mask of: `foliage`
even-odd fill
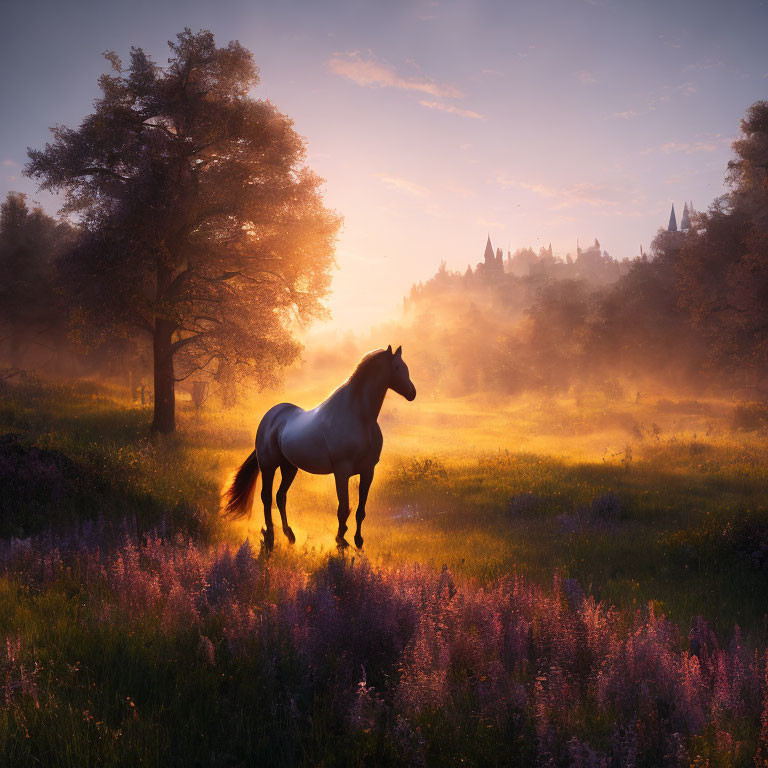
[[[766,318],[768,303],[768,147],[768,102],[760,101],[751,106],[741,124],[741,134],[733,146],[737,156],[728,164],[728,181],[731,186],[730,194],[716,202],[707,214],[701,216],[696,228],[682,250],[680,266],[680,298],[721,358],[757,368],[762,374],[768,360],[768,325]]]
[[[399,333],[405,340],[416,377],[452,395],[488,391],[516,394],[527,391],[568,392],[572,387],[595,386],[601,382],[631,379],[643,386],[648,382],[700,392],[731,389],[746,375],[764,387],[768,370],[768,192],[768,102],[757,102],[748,109],[727,175],[732,192],[714,202],[707,212],[693,214],[690,228],[682,232],[658,230],[649,252],[629,263],[605,261],[617,268],[599,279],[588,270],[579,271],[579,262],[556,265],[549,270],[525,269],[534,253],[521,250],[506,270],[490,278],[483,272],[452,273],[443,268],[425,285],[414,286]]]
[[[197,371],[220,378],[226,387],[245,375],[264,383],[273,380],[276,369],[295,360],[299,349],[287,326],[294,315],[305,321],[324,314],[320,300],[328,289],[338,218],[321,204],[320,179],[304,166],[305,146],[289,119],[269,103],[249,96],[259,79],[251,54],[236,41],[217,49],[212,33],[186,30],[170,43],[171,56],[166,67],[159,67],[139,48],[132,49],[130,63],[125,69],[115,53],[106,55],[115,72],[100,77],[101,96],[78,129],[54,128],[54,141],[42,150],[31,150],[27,173],[42,181],[42,188],[65,191],[65,211],[80,215],[84,232],[61,266],[80,335],[95,341],[117,334],[148,334],[154,346],[155,428],[166,433],[175,429],[173,379]]]
[[[768,404],[761,402],[738,403],[734,411],[733,428],[750,431],[755,431],[759,430],[764,432],[768,431]]]
[[[433,483],[437,480],[447,477],[447,472],[444,465],[440,460],[435,458],[426,457],[422,459],[414,458],[400,466],[397,471],[396,476],[397,481],[407,488],[414,485]]]
[[[58,221],[45,214],[38,205],[29,210],[25,194],[10,192],[0,207],[0,335],[0,341],[9,340],[9,363],[15,368],[21,367],[25,347],[48,348],[54,350],[65,342],[66,313],[64,300],[57,289],[56,261],[61,252],[70,244],[74,236],[74,229],[64,221]]]
[[[52,527],[58,531],[85,520],[101,520],[104,525],[117,526],[128,513],[135,517],[141,531],[157,526],[163,518],[172,529],[209,537],[217,530],[218,489],[214,479],[203,474],[191,458],[196,444],[194,432],[183,427],[184,444],[173,438],[151,440],[146,437],[146,411],[126,406],[114,394],[86,382],[75,384],[44,384],[32,381],[19,383],[0,381],[0,488],[3,514],[0,518],[0,536],[24,537]],[[212,433],[209,428],[205,438],[226,445],[226,435]]]
[[[764,572],[752,568],[751,552],[768,542],[764,501],[766,450],[756,434],[727,435],[732,409],[712,401],[647,400],[631,407],[638,425],[658,420],[657,437],[638,440],[629,468],[617,457],[569,459],[561,453],[589,443],[625,445],[627,427],[606,428],[605,416],[630,407],[598,393],[578,407],[549,397],[538,409],[529,401],[481,412],[477,403],[453,402],[393,424],[369,512],[366,554],[342,557],[304,548],[265,555],[244,534],[258,535],[259,519],[243,530],[215,526],[219,483],[252,442],[235,434],[233,416],[180,409],[180,436],[146,439],[140,410],[127,407],[115,393],[87,383],[54,386],[30,382],[2,385],[1,430],[16,432],[27,455],[49,460],[54,450],[96,479],[94,484],[75,482],[83,493],[68,509],[61,499],[30,498],[51,511],[42,529],[0,542],[0,741],[8,764],[320,764],[577,764],[646,766],[692,764],[748,765],[765,744]],[[334,489],[300,476],[288,505],[292,526],[312,531],[312,545],[333,541]],[[475,437],[513,450],[493,451],[446,445],[446,429],[459,436],[462,418]],[[519,447],[523,434],[548,435],[561,454],[542,443],[527,452]],[[571,437],[562,427],[577,412],[581,432]],[[719,437],[694,438],[710,420]],[[407,448],[415,428],[423,454]],[[557,524],[563,514],[577,522],[572,531]],[[403,505],[419,506],[419,515],[402,515]]]
[[[378,764],[438,764],[447,758],[472,762],[572,765],[574,751],[594,755],[595,764],[674,766],[703,752],[730,755],[734,764],[746,765],[759,744],[766,662],[743,647],[738,633],[723,647],[701,618],[690,633],[690,651],[674,627],[651,606],[628,617],[598,603],[556,576],[552,589],[545,590],[509,576],[483,588],[456,581],[448,570],[408,567],[381,569],[351,557],[324,557],[309,572],[297,561],[256,555],[247,540],[236,550],[153,533],[138,538],[127,524],[122,542],[91,526],[60,537],[47,536],[0,547],[2,631],[7,637],[3,659],[4,698],[0,705],[0,733],[14,764],[58,764],[67,753],[105,765],[133,762],[189,764],[201,751],[228,765],[242,761],[284,764],[373,760]],[[76,607],[87,593],[88,606]]]

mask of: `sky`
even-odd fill
[[[295,121],[295,129],[307,139],[308,165],[325,179],[325,203],[344,216],[329,306],[335,328],[360,331],[392,318],[413,283],[430,278],[444,259],[449,269],[463,270],[481,260],[487,235],[501,248],[551,245],[560,257],[597,238],[614,258],[635,257],[666,221],[673,201],[679,217],[685,200],[702,210],[726,190],[723,174],[747,106],[768,96],[768,3],[755,1],[595,0],[359,1],[165,0],[58,0],[3,3],[0,19],[0,193],[24,191],[53,214],[58,203],[22,175],[27,147],[43,147],[54,124],[78,126],[98,95],[97,78],[109,68],[101,53],[112,49],[126,60],[131,46],[141,47],[160,64],[167,60],[167,41],[184,28],[212,30],[220,46],[235,38],[252,51],[262,79],[253,96],[268,99]]]

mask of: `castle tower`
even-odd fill
[[[668,231],[673,232],[678,232],[674,206],[674,204],[672,204],[668,227]]]
[[[486,265],[492,265],[494,261],[495,257],[495,253],[490,240],[490,236],[488,234],[487,242],[485,247],[484,256],[484,261]]]
[[[689,209],[687,202],[684,205],[683,213],[681,219],[681,224],[680,226],[681,230],[686,230],[690,229],[690,224]]]

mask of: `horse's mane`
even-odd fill
[[[361,360],[352,374],[346,383],[353,385],[358,383],[365,379],[375,365],[386,355],[391,354],[386,350],[377,350],[369,353]]]

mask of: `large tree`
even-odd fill
[[[678,289],[680,304],[688,310],[697,326],[702,330],[720,361],[728,361],[738,368],[753,369],[764,375],[768,368],[768,101],[752,104],[741,123],[742,135],[732,144],[737,157],[729,163],[727,179],[731,186],[731,193],[715,201],[709,211],[694,220],[694,228],[685,240],[680,256]]]
[[[251,54],[236,41],[217,49],[212,33],[186,30],[169,43],[171,55],[165,68],[157,65],[139,48],[133,48],[126,68],[114,53],[106,54],[114,71],[99,78],[102,95],[78,129],[53,128],[54,140],[41,151],[30,149],[27,173],[41,181],[43,188],[66,192],[65,212],[79,215],[84,233],[65,260],[61,271],[74,299],[74,318],[83,332],[96,337],[140,331],[150,334],[153,348],[155,399],[153,429],[166,433],[175,430],[174,380],[198,370],[231,383],[233,377],[269,381],[278,367],[294,360],[300,348],[289,331],[292,319],[309,320],[325,313],[321,300],[328,290],[339,218],[322,204],[320,179],[304,166],[305,144],[286,117],[271,104],[250,95],[260,79]]]

